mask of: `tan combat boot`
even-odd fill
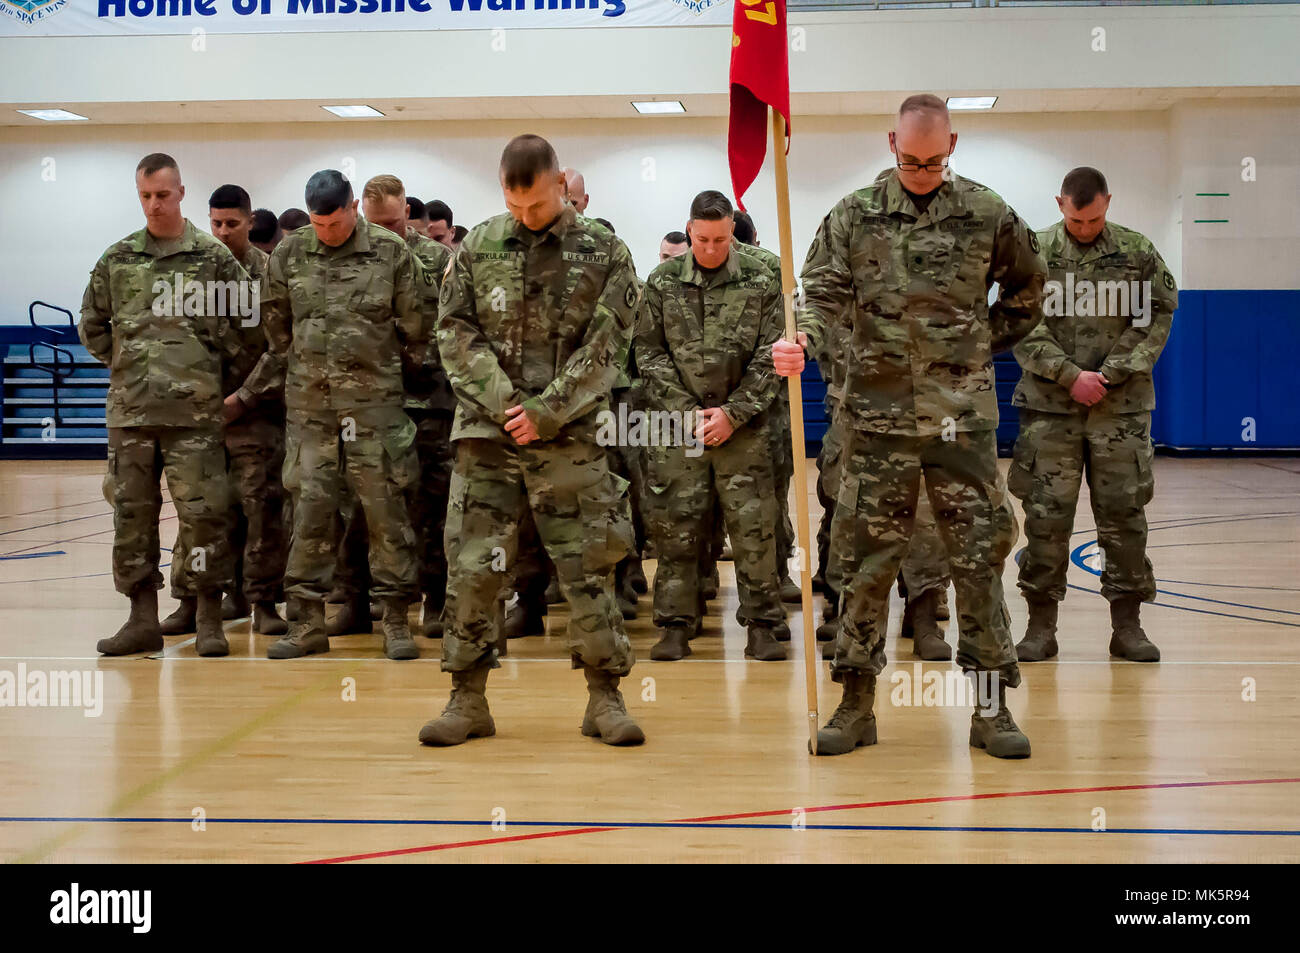
[[[222,657],[229,655],[229,647],[224,632],[223,621],[222,598],[219,590],[198,595],[196,606],[196,653],[202,657]]]
[[[969,744],[974,747],[984,749],[994,757],[1011,759],[1030,757],[1031,749],[1029,740],[1016,724],[1006,704],[1006,686],[998,680],[998,710],[990,716],[977,703],[972,715]]]
[[[444,630],[444,624],[442,620],[442,611],[446,598],[440,593],[425,593],[423,600],[422,625],[422,635],[426,638],[441,638]]]
[[[817,755],[838,755],[853,751],[856,747],[874,745],[877,741],[876,723],[873,711],[876,679],[874,674],[850,671],[843,674],[843,694],[840,704],[827,723],[817,734]]]
[[[408,612],[408,605],[405,599],[385,598],[383,602],[382,626],[385,656],[391,660],[407,660],[418,659],[420,652],[409,631]]]
[[[181,597],[178,607],[161,622],[160,630],[163,635],[172,636],[191,633],[195,631],[196,621],[196,597]]]
[[[606,744],[623,746],[643,744],[645,735],[628,714],[622,694],[617,690],[621,677],[584,665],[584,673],[588,682],[589,699],[580,732],[587,737],[598,737]]]
[[[1139,622],[1141,599],[1136,596],[1125,596],[1110,603],[1110,608],[1113,632],[1109,648],[1111,655],[1137,662],[1159,662],[1160,652],[1157,646],[1148,639]]]
[[[487,737],[495,734],[495,726],[484,694],[490,663],[483,663],[471,669],[452,673],[453,688],[448,703],[439,717],[426,723],[419,732],[419,743],[431,746],[449,746],[458,745],[473,737]]]
[[[253,607],[252,626],[252,631],[258,634],[279,636],[287,633],[288,629],[287,622],[278,615],[275,602],[270,600],[256,602]]]
[[[787,660],[788,656],[786,647],[777,639],[776,634],[772,627],[764,623],[748,625],[747,644],[744,653],[745,657],[765,661]]]
[[[296,607],[296,616],[290,624],[288,635],[269,646],[266,656],[271,659],[289,659],[329,651],[329,637],[325,625],[324,602],[318,599],[295,598],[292,602]]]
[[[1029,617],[1025,636],[1016,647],[1017,659],[1023,662],[1041,661],[1055,657],[1060,652],[1056,637],[1059,603],[1054,600],[1036,598],[1028,601]]]
[[[689,634],[688,627],[680,625],[668,625],[663,628],[661,638],[651,649],[650,658],[656,661],[672,661],[679,660],[691,654],[692,650],[689,644]]]
[[[355,593],[349,600],[343,603],[326,630],[328,636],[338,636],[348,634],[371,634],[374,630],[369,596],[367,592]]]
[[[951,646],[945,641],[936,617],[940,591],[932,589],[921,594],[907,603],[902,624],[902,637],[912,637],[914,654],[921,659],[929,661],[949,660],[952,656]]]
[[[105,655],[118,656],[162,649],[164,645],[158,618],[157,590],[143,587],[131,596],[131,606],[128,619],[113,637],[99,640],[96,647],[98,652]]]
[[[222,620],[230,621],[248,616],[250,611],[250,604],[242,592],[233,591],[226,594],[222,602]]]

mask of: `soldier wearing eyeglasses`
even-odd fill
[[[1035,235],[1000,197],[982,185],[947,171],[956,140],[944,101],[928,94],[906,98],[889,141],[897,166],[837,203],[820,226],[801,272],[806,304],[801,312],[799,342],[777,341],[773,367],[784,376],[802,372],[805,347],[816,353],[837,319],[849,323],[847,366],[840,416],[845,446],[831,541],[831,562],[843,585],[832,677],[843,685],[843,701],[817,739],[819,754],[841,754],[875,742],[874,681],[886,664],[884,645],[888,596],[914,528],[921,476],[951,563],[959,618],[958,664],[997,696],[975,706],[969,742],[997,757],[1028,757],[1031,747],[1007,708],[1005,691],[1021,682],[1000,576],[1017,534],[1016,520],[997,467],[995,433],[998,417],[992,355],[1011,348],[1039,322],[1046,270]],[[987,294],[995,281],[1000,288],[992,307]]]

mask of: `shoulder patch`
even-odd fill
[[[637,292],[633,283],[629,282],[625,288],[625,305],[630,309],[635,306],[637,297]]]
[[[1168,290],[1172,291],[1176,288],[1175,283],[1171,275],[1168,271],[1164,271],[1162,275],[1162,282]]]
[[[1039,240],[1035,232],[1031,229],[1028,230],[1028,238],[1030,247],[1036,254],[1040,252],[1041,248]]]

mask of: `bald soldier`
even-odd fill
[[[1028,631],[1017,647],[1020,661],[1037,661],[1057,656],[1057,607],[1065,595],[1070,542],[1081,480],[1086,476],[1103,561],[1100,592],[1109,601],[1112,626],[1110,654],[1133,661],[1156,662],[1161,655],[1140,626],[1140,604],[1155,599],[1153,567],[1146,556],[1147,526],[1144,509],[1154,492],[1150,430],[1154,396],[1152,370],[1167,340],[1178,299],[1176,283],[1154,245],[1140,233],[1106,220],[1111,198],[1104,176],[1096,168],[1078,167],[1067,174],[1057,201],[1063,220],[1037,234],[1050,271],[1042,323],[1014,348],[1024,373],[1012,399],[1020,409],[1020,430],[1008,479],[1010,491],[1023,501],[1028,545],[1019,569],[1019,587],[1029,606]]]
[[[819,350],[830,324],[847,316],[852,329],[842,408],[846,444],[830,556],[843,567],[840,624],[831,676],[844,685],[841,704],[817,737],[819,754],[840,754],[875,742],[874,683],[884,666],[888,596],[912,531],[921,474],[952,564],[959,615],[958,665],[966,672],[987,673],[975,682],[997,690],[997,704],[975,704],[969,742],[997,757],[1028,757],[1031,748],[1006,705],[1006,691],[1021,682],[1001,584],[1001,570],[1016,537],[1015,517],[997,470],[995,430],[998,418],[991,356],[1020,340],[1039,320],[1045,269],[1035,236],[1003,200],[984,186],[946,171],[956,141],[943,100],[923,94],[905,99],[889,141],[897,164],[868,186],[843,198],[825,218],[810,248],[802,276],[805,298],[799,343],[782,340],[774,344],[774,367],[785,376],[802,371],[805,344]],[[997,282],[997,302],[988,305],[988,290]]]
[[[654,593],[654,621],[661,634],[651,653],[652,660],[674,661],[692,653],[689,644],[700,622],[702,546],[709,540],[698,528],[710,518],[717,496],[733,546],[740,605],[737,618],[747,629],[746,657],[781,661],[788,656],[775,631],[785,620],[779,596],[775,527],[778,517],[771,452],[770,420],[779,381],[771,370],[770,345],[780,335],[783,313],[779,277],[766,262],[733,239],[732,205],[723,193],[707,189],[692,200],[688,225],[692,252],[660,264],[648,277],[635,353],[645,378],[651,434],[647,449],[647,513],[658,556]],[[656,418],[676,423],[678,440],[672,441],[672,427],[655,427]]]
[[[223,384],[241,350],[236,322],[258,323],[257,302],[248,274],[221,242],[196,228],[179,211],[185,191],[176,161],[156,152],[141,159],[135,170],[136,189],[146,220],[145,227],[109,247],[95,265],[83,297],[79,337],[89,352],[111,369],[106,408],[108,463],[102,491],[114,510],[113,576],[116,588],[132,601],[128,620],[113,637],[100,640],[96,650],[109,656],[160,650],[164,644],[158,616],[157,590],[162,586],[158,521],[161,507],[160,479],[164,471],[180,525],[178,546],[171,557],[185,564],[180,594],[196,601],[196,650],[200,656],[224,656],[229,651],[221,620],[221,591],[230,585],[229,490],[222,436]]]
[[[572,204],[579,215],[584,215],[589,203],[590,197],[586,190],[584,177],[577,169],[566,167],[561,170],[565,180],[565,189],[566,199]]]
[[[449,576],[441,666],[452,673],[453,693],[441,716],[421,728],[421,743],[447,746],[496,732],[484,692],[502,626],[502,578],[515,560],[519,521],[529,507],[572,612],[565,640],[574,668],[582,667],[590,694],[580,731],[612,745],[640,744],[645,736],[628,714],[618,686],[635,661],[612,586],[613,569],[633,546],[626,481],[609,472],[605,448],[597,441],[597,421],[617,372],[617,356],[627,348],[638,303],[637,281],[627,246],[606,228],[579,215],[565,197],[565,182],[552,146],[538,135],[522,135],[507,144],[500,163],[500,180],[508,212],[479,224],[467,234],[442,285],[437,344],[458,403],[453,431],[456,449],[446,533]]]
[[[311,176],[304,191],[311,225],[288,234],[271,257],[262,307],[271,349],[283,370],[288,423],[284,483],[294,497],[294,524],[284,589],[295,604],[288,635],[268,648],[269,659],[294,658],[329,650],[323,603],[332,583],[340,507],[345,501],[344,487],[357,498],[366,517],[373,591],[383,605],[382,623],[385,654],[391,659],[414,659],[419,653],[408,629],[407,609],[417,587],[416,543],[406,508],[405,493],[417,478],[416,425],[404,412],[404,370],[424,365],[427,342],[416,281],[426,280],[401,237],[359,216],[350,182],[336,170],[324,170]]]

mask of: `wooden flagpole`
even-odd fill
[[[801,379],[796,375],[787,378],[793,454],[797,533],[799,559],[804,658],[810,754],[817,754],[818,706],[817,667],[818,661],[813,606],[810,531]],[[793,301],[795,291],[786,151],[786,121],[779,111],[771,109],[781,267],[781,281],[787,340],[797,340]]]

